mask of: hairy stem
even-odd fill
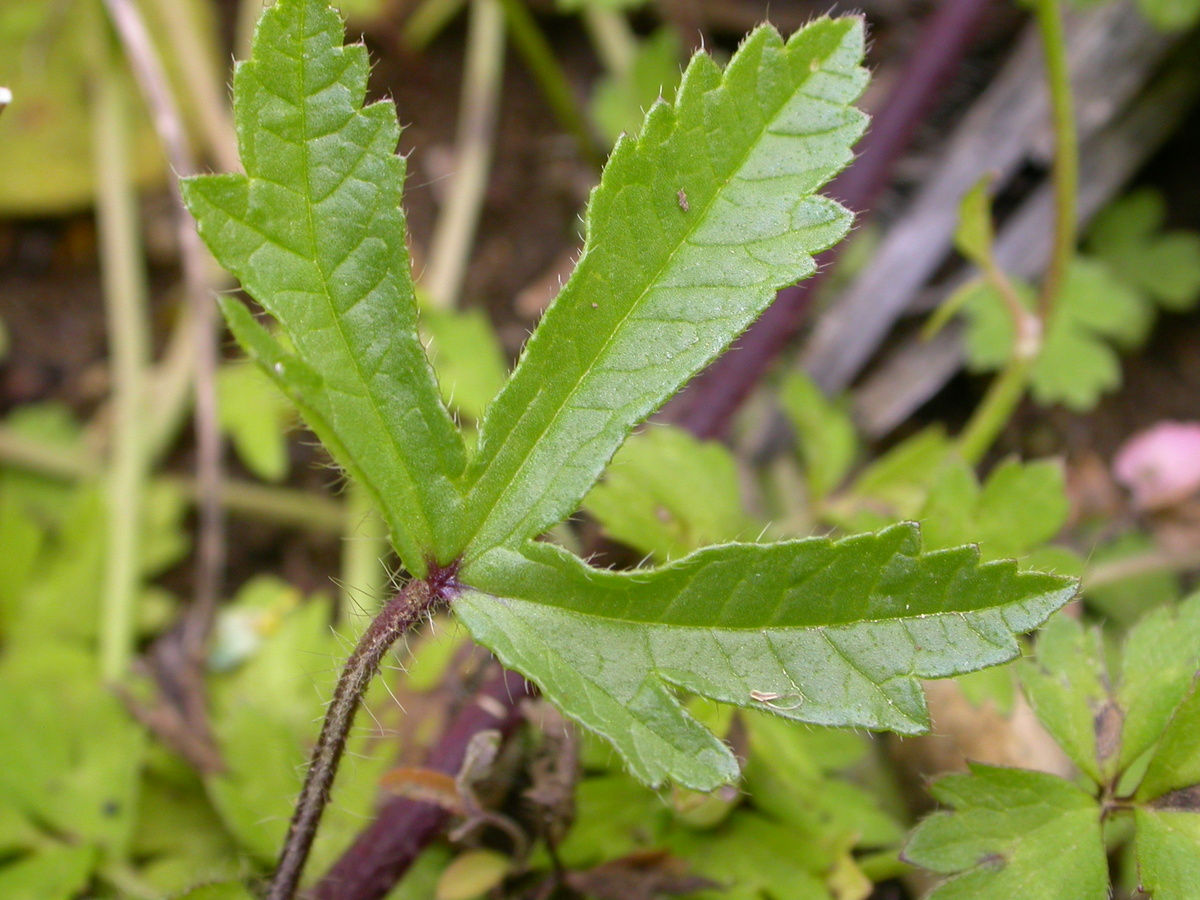
[[[432,566],[426,579],[411,581],[390,601],[366,629],[344,667],[337,684],[320,733],[311,755],[309,769],[295,808],[276,871],[266,894],[266,900],[292,900],[298,885],[322,816],[353,720],[370,681],[378,669],[384,656],[398,639],[436,608],[447,603],[459,588],[454,578],[455,569]]]
[[[1051,97],[1055,150],[1053,177],[1055,196],[1055,230],[1053,250],[1039,299],[1039,314],[1047,326],[1075,248],[1077,221],[1078,167],[1078,144],[1061,9],[1058,0],[1035,0],[1035,9],[1046,62],[1047,79]]]

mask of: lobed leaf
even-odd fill
[[[222,304],[238,338],[299,403],[303,413],[338,461],[368,487],[383,512],[402,560],[413,574],[423,575],[430,554],[446,563],[457,551],[448,538],[456,529],[461,500],[454,480],[466,465],[463,444],[441,399],[417,332],[417,313],[405,240],[405,218],[400,206],[405,163],[395,152],[400,131],[390,102],[363,106],[368,70],[366,50],[360,45],[343,46],[342,22],[323,0],[280,0],[259,22],[251,60],[238,66],[234,81],[234,105],[239,147],[246,173],[185,178],[183,195],[214,255],[280,324],[296,352],[288,354],[232,299]]]
[[[1005,661],[1019,652],[1014,635],[1034,628],[1074,594],[1070,579],[1018,571],[1012,562],[979,564],[977,550],[967,547],[921,555],[917,526],[905,523],[876,534],[858,535],[835,542],[819,538],[768,545],[734,544],[708,548],[660,569],[625,572],[598,571],[552,544],[530,544],[521,552],[499,547],[466,567],[461,578],[473,588],[455,602],[455,612],[479,642],[491,647],[505,664],[527,675],[565,712],[611,741],[639,779],[654,785],[670,779],[701,790],[735,778],[738,768],[730,749],[684,712],[670,689],[676,687],[716,700],[818,724],[851,725],[917,734],[929,725],[919,679],[948,676]]]
[[[489,409],[482,424],[479,451],[469,471],[471,513],[462,542],[469,560],[496,546],[514,546],[539,534],[573,512],[630,430],[710,360],[765,309],[778,289],[814,272],[813,256],[846,234],[852,215],[839,205],[814,193],[851,159],[850,147],[863,131],[866,117],[849,105],[864,88],[862,21],[818,19],[785,42],[767,25],[750,34],[723,73],[709,57],[699,53],[688,66],[674,104],[655,104],[639,137],[619,140],[590,202],[584,252],[572,276],[530,340],[509,383]]]
[[[1107,863],[1096,800],[1067,781],[1050,774],[972,764],[969,774],[947,776],[934,783],[931,791],[941,803],[955,807],[955,812],[938,812],[923,821],[911,835],[903,856],[912,863],[952,877],[929,894],[929,900],[1105,900],[1110,896]]]

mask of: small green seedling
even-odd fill
[[[970,774],[949,776],[933,784],[933,795],[956,811],[935,813],[913,832],[904,854],[910,861],[951,877],[932,893],[929,900],[1024,898],[1031,900],[1103,900],[1111,896],[1108,855],[1113,846],[1132,837],[1138,889],[1156,900],[1195,898],[1200,878],[1200,760],[1195,752],[1200,735],[1200,695],[1196,687],[1200,663],[1200,598],[1199,594],[1182,603],[1147,615],[1131,632],[1109,666],[1101,634],[1068,617],[1058,616],[1039,636],[1036,658],[1021,663],[1021,681],[1038,717],[1082,774],[1083,787],[1047,773],[973,765]]]
[[[1019,571],[1013,562],[982,563],[973,546],[922,554],[915,524],[845,538],[710,546],[660,568],[605,572],[538,537],[573,513],[630,432],[762,313],[778,289],[813,274],[814,256],[846,235],[853,216],[816,191],[847,164],[867,119],[851,105],[865,87],[862,20],[819,18],[787,40],[765,25],[750,34],[723,72],[706,54],[693,56],[673,103],[654,104],[639,136],[619,140],[588,206],[585,252],[482,420],[472,452],[444,404],[418,334],[401,195],[406,162],[395,154],[399,131],[391,104],[363,105],[369,63],[363,46],[343,46],[343,24],[322,0],[279,0],[258,26],[252,58],[238,67],[234,85],[236,124],[245,172],[186,180],[184,195],[213,254],[281,326],[289,351],[233,296],[222,299],[222,311],[238,340],[295,403],[337,460],[377,501],[410,581],[366,631],[339,682],[269,897],[292,896],[360,694],[392,642],[435,608],[449,606],[475,639],[533,682],[568,715],[609,740],[639,780],[706,790],[738,777],[733,751],[685,711],[677,691],[814,723],[919,732],[929,723],[919,679],[949,676],[1009,660],[1018,652],[1014,635],[1036,627],[1074,594],[1071,579]]]

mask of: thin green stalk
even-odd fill
[[[958,449],[964,460],[973,465],[978,464],[1001,432],[1022,400],[1029,381],[1035,358],[1014,354],[1007,366],[991,383],[981,403],[958,438]]]
[[[93,113],[93,145],[100,254],[113,389],[113,422],[111,448],[106,476],[108,498],[106,572],[100,639],[101,674],[107,682],[117,681],[126,673],[134,650],[136,600],[140,587],[138,545],[147,463],[141,425],[145,370],[149,357],[149,326],[144,258],[141,245],[137,198],[129,163],[129,113],[125,96],[116,80],[115,63],[106,48],[99,54]]]
[[[139,3],[144,12],[150,6],[159,15],[164,26],[161,30],[169,43],[169,54],[177,61],[176,72],[188,73],[186,78],[172,80],[171,88],[189,92],[200,128],[202,140],[218,167],[224,171],[239,171],[240,163],[231,115],[226,101],[224,72],[219,71],[212,54],[206,51],[212,50],[210,21],[198,21],[199,5],[180,1],[149,4],[144,0]]]
[[[504,17],[496,0],[471,0],[467,52],[459,115],[455,173],[432,239],[428,265],[422,281],[433,303],[440,308],[452,308],[457,305],[471,248],[473,244],[489,176],[502,83],[505,41]]]
[[[576,100],[566,73],[557,61],[549,44],[523,0],[500,0],[515,46],[537,82],[561,127],[573,135],[583,158],[599,169],[601,160],[586,120]]]
[[[228,512],[274,524],[298,528],[317,533],[340,535],[346,531],[348,512],[338,501],[307,492],[231,479],[223,482],[219,500]],[[100,463],[86,452],[62,447],[0,426],[0,464],[13,466],[51,478],[69,481],[95,478],[103,472]],[[173,486],[194,502],[201,492],[195,478],[164,475],[158,479]]]
[[[609,73],[616,75],[624,75],[632,67],[636,52],[637,41],[627,20],[621,13],[590,4],[584,6],[582,13],[583,21],[598,55]]]
[[[1078,167],[1078,144],[1062,14],[1058,0],[1035,0],[1034,5],[1045,57],[1048,87],[1050,91],[1055,145],[1053,180],[1055,195],[1055,225],[1053,251],[1039,297],[1039,313],[1043,323],[1048,323],[1060,293],[1067,268],[1075,252],[1077,223]]]
[[[426,0],[407,17],[402,30],[401,37],[406,46],[412,51],[421,51],[439,34],[461,9],[467,0]]]
[[[389,553],[388,533],[385,522],[376,510],[370,494],[356,481],[351,481],[348,488],[341,565],[341,605],[343,620],[364,603],[371,605],[362,611],[374,616],[377,612],[388,588],[389,576],[385,561]]]

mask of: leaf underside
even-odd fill
[[[833,542],[821,538],[767,545],[734,544],[708,548],[660,569],[617,572],[596,570],[552,544],[531,544],[522,552],[496,549],[463,573],[473,588],[455,602],[455,612],[479,641],[492,648],[504,663],[526,674],[563,710],[606,737],[625,758],[636,776],[652,785],[670,779],[702,790],[736,777],[736,762],[726,746],[686,714],[671,691],[674,687],[735,705],[766,709],[793,719],[828,725],[854,725],[914,734],[928,728],[927,710],[918,679],[946,676],[1004,662],[1019,651],[1014,635],[1034,628],[1073,595],[1070,579],[1017,571],[1011,562],[981,564],[973,546],[921,555],[918,528],[906,524]]]

